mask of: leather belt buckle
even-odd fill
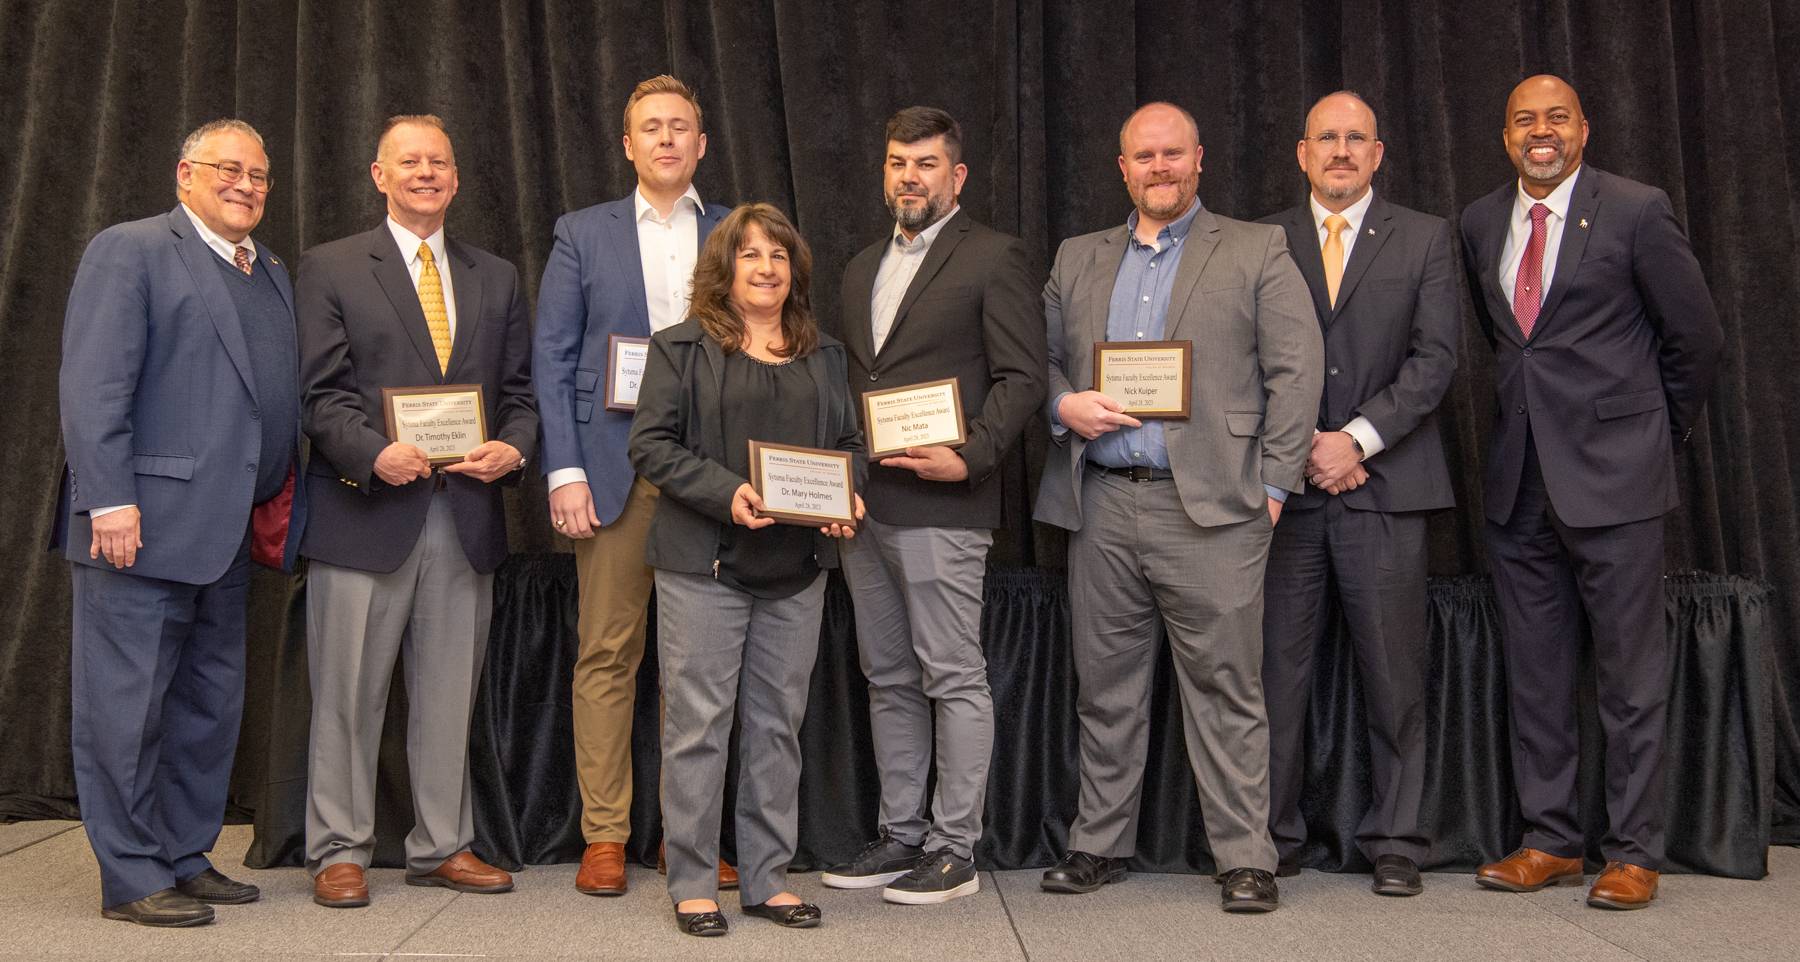
[[[1127,471],[1127,475],[1131,481],[1138,483],[1148,482],[1154,480],[1154,476],[1153,469],[1146,466],[1132,466]]]

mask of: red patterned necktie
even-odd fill
[[[247,247],[240,245],[235,247],[233,261],[235,266],[247,275],[252,274],[253,268],[249,256],[249,251]]]
[[[1542,273],[1547,231],[1546,220],[1551,210],[1544,204],[1538,202],[1530,208],[1531,233],[1515,279],[1513,304],[1516,321],[1525,338],[1529,339],[1539,315],[1543,296]]]

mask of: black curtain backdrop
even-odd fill
[[[710,141],[697,186],[709,201],[769,200],[793,213],[817,255],[815,303],[833,305],[842,265],[889,226],[878,196],[882,120],[907,103],[939,104],[963,121],[971,176],[962,201],[975,217],[1024,237],[1045,266],[1062,238],[1120,222],[1130,208],[1115,167],[1117,126],[1138,102],[1169,98],[1196,114],[1206,150],[1200,196],[1213,211],[1251,219],[1302,200],[1292,149],[1310,101],[1340,86],[1359,90],[1377,109],[1388,154],[1375,188],[1398,203],[1448,216],[1513,175],[1499,140],[1505,94],[1523,74],[1558,72],[1580,89],[1593,130],[1588,162],[1664,188],[1687,225],[1725,324],[1726,352],[1706,422],[1678,455],[1684,505],[1669,516],[1668,567],[1752,576],[1774,586],[1766,635],[1777,768],[1775,840],[1800,842],[1800,655],[1793,602],[1800,585],[1800,492],[1795,482],[1800,416],[1786,400],[1800,354],[1797,160],[1800,146],[1800,6],[1793,0],[1499,0],[1493,3],[1269,0],[1131,4],[1058,0],[922,0],[907,3],[416,0],[0,2],[0,451],[0,599],[0,818],[71,813],[74,794],[67,743],[67,565],[43,551],[60,463],[56,382],[65,295],[85,242],[106,225],[169,209],[176,149],[187,131],[216,116],[239,115],[263,131],[278,182],[256,238],[284,257],[374,224],[382,205],[366,174],[380,120],[396,112],[438,112],[452,128],[463,182],[449,230],[516,262],[534,290],[560,213],[626,194],[633,179],[619,145],[622,103],[637,79],[672,71],[700,89]],[[1430,552],[1435,575],[1483,572],[1478,467],[1492,409],[1489,351],[1466,323],[1461,370],[1443,407],[1460,508],[1433,518]],[[1027,519],[1044,438],[1036,430],[1007,465],[1008,517],[992,559],[999,565],[1062,565],[1063,538]],[[279,672],[288,596],[281,578],[260,577],[253,603],[252,672]],[[510,495],[516,551],[554,552],[540,481]],[[269,735],[246,727],[246,747]]]

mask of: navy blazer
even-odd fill
[[[1385,449],[1363,462],[1370,479],[1355,490],[1338,495],[1348,508],[1391,512],[1437,510],[1455,505],[1435,413],[1455,374],[1461,311],[1455,264],[1455,240],[1445,219],[1389,203],[1377,194],[1370,203],[1343,274],[1335,308],[1329,301],[1317,228],[1309,202],[1262,220],[1285,228],[1291,253],[1311,292],[1324,337],[1326,373],[1316,429],[1333,432],[1360,415],[1379,433]],[[1287,511],[1322,506],[1330,497],[1309,484],[1286,502]]]
[[[337,566],[375,572],[395,571],[416,545],[429,511],[434,481],[421,479],[394,488],[374,475],[373,462],[388,444],[381,388],[470,383],[482,385],[488,438],[510,443],[529,461],[534,453],[538,424],[531,397],[529,316],[518,272],[512,263],[447,236],[445,258],[450,270],[457,317],[447,372],[440,369],[418,295],[405,261],[385,220],[372,230],[313,248],[302,257],[297,294],[306,431],[314,448],[306,479],[314,514],[302,547],[306,557]],[[492,572],[508,554],[501,484],[518,482],[517,470],[490,484],[459,473],[445,475],[460,544],[473,569]]]
[[[104,558],[89,559],[91,508],[136,504],[141,511],[142,544],[130,573],[189,584],[208,584],[223,576],[236,557],[250,519],[261,439],[253,373],[237,309],[213,261],[217,257],[179,204],[169,213],[106,228],[89,243],[77,271],[65,319],[59,395],[66,460],[52,545],[76,563],[110,568]],[[296,489],[290,512],[283,564],[291,569],[306,519],[306,498]],[[263,246],[258,257],[291,310],[293,294],[281,260]],[[298,400],[291,410],[265,412],[270,417],[290,417],[299,428]]]
[[[1720,322],[1697,261],[1664,191],[1584,165],[1577,177],[1554,271],[1529,341],[1523,337],[1498,276],[1518,188],[1513,180],[1467,207],[1460,221],[1466,269],[1477,318],[1496,355],[1497,418],[1485,471],[1486,518],[1499,525],[1512,514],[1530,434],[1551,502],[1559,518],[1573,528],[1613,525],[1659,517],[1678,504],[1671,437],[1686,438],[1699,416],[1711,386],[1722,341]]]
[[[563,215],[556,224],[554,242],[539,286],[533,364],[543,437],[540,466],[543,473],[576,466],[586,471],[596,513],[603,525],[613,523],[622,512],[635,475],[626,454],[632,414],[605,410],[603,397],[610,334],[649,338],[651,331],[637,235],[634,193],[623,198]],[[697,216],[697,242],[700,248],[729,209],[718,205],[703,205]]]

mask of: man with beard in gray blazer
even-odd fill
[[[1053,437],[1036,508],[1036,519],[1071,530],[1068,561],[1073,653],[1079,685],[1081,797],[1066,856],[1042,878],[1047,891],[1088,892],[1125,876],[1124,862],[1135,850],[1159,615],[1171,644],[1188,750],[1226,911],[1271,911],[1277,907],[1276,851],[1268,830],[1268,732],[1261,684],[1263,577],[1272,532],[1288,495],[1300,491],[1323,378],[1322,342],[1309,295],[1280,229],[1219,218],[1196,198],[1202,151],[1193,117],[1174,105],[1154,102],[1137,110],[1121,129],[1120,171],[1136,208],[1125,224],[1063,242],[1044,293],[1049,359],[1049,409]],[[1192,347],[1186,374],[1187,417],[1153,421],[1131,417],[1117,399],[1095,390],[1094,347],[1107,342],[1187,341]]]

